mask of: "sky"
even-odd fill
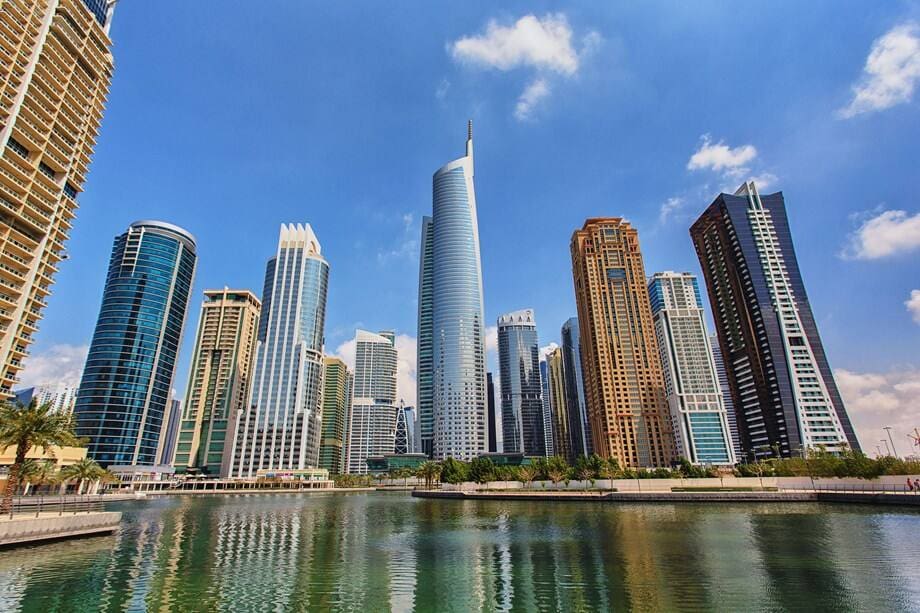
[[[331,268],[326,327],[326,352],[350,357],[355,328],[396,330],[400,355],[399,394],[413,404],[420,220],[431,211],[431,176],[442,164],[463,154],[467,119],[474,120],[476,179],[486,321],[520,308],[534,308],[542,346],[558,341],[561,324],[575,313],[568,240],[588,216],[623,216],[638,227],[647,273],[664,270],[700,272],[687,229],[719,191],[731,191],[752,176],[763,194],[783,190],[806,288],[832,365],[864,449],[873,454],[890,424],[898,452],[909,450],[908,432],[920,425],[920,203],[915,184],[920,147],[920,2],[581,3],[318,3],[289,0],[220,3],[162,0],[118,3],[111,31],[116,67],[98,143],[64,262],[22,378],[24,384],[78,380],[98,312],[112,239],[137,219],[160,219],[185,227],[197,237],[199,264],[174,388],[183,395],[203,290],[227,286],[261,291],[265,263],[275,252],[280,223],[307,222],[313,226]],[[490,328],[490,361],[494,366],[494,330]]]

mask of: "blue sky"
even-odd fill
[[[915,2],[623,3],[449,3],[381,3],[229,2],[156,1],[119,3],[112,28],[116,69],[100,137],[72,236],[24,381],[74,377],[95,324],[112,239],[136,219],[157,218],[181,225],[198,237],[199,263],[176,388],[184,389],[202,289],[227,285],[260,291],[265,261],[273,254],[281,222],[311,222],[332,268],[326,334],[330,353],[353,337],[355,327],[396,329],[407,348],[415,335],[419,221],[431,209],[431,175],[441,164],[462,154],[467,118],[474,119],[477,188],[487,321],[518,308],[534,307],[543,345],[558,340],[559,326],[575,312],[568,246],[571,232],[590,216],[625,216],[638,227],[648,273],[662,269],[699,271],[687,227],[721,189],[733,189],[749,175],[766,180],[763,192],[784,191],[806,285],[829,354],[867,450],[874,450],[883,423],[897,426],[901,437],[920,422],[920,291],[913,316],[906,303],[920,286],[920,206],[916,186],[920,132],[920,4]],[[408,350],[401,385],[410,386],[412,360]]]

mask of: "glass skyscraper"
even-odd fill
[[[371,332],[357,329],[356,337],[354,381],[348,433],[348,445],[346,471],[352,474],[364,474],[368,473],[367,458],[394,453],[396,442],[396,431],[399,408],[396,404],[397,390],[396,380],[398,355],[395,345],[395,334],[391,331]]]
[[[433,356],[433,246],[433,217],[426,216],[422,219],[418,307],[417,374],[417,396],[419,431],[419,436],[421,443],[421,452],[432,458],[434,422],[433,376],[434,371]]]
[[[431,271],[432,308],[433,436],[432,454],[435,459],[454,458],[469,461],[487,451],[487,420],[482,279],[474,179],[472,125],[470,121],[465,155],[444,165],[433,175],[433,199]]]
[[[237,422],[233,455],[229,473],[233,477],[252,477],[268,474],[293,474],[318,465],[321,432],[324,328],[329,267],[321,252],[321,247],[310,224],[281,225],[277,254],[267,263],[251,395],[247,409]]]
[[[591,431],[588,419],[585,399],[581,360],[579,323],[577,317],[572,317],[563,324],[561,331],[561,336],[563,356],[563,367],[566,401],[566,407],[569,414],[568,420],[572,439],[572,452],[574,456],[592,454]]]
[[[502,315],[498,319],[498,343],[503,441],[503,452],[508,453],[522,453],[528,456],[543,456],[547,454],[546,425],[544,411],[541,369],[537,332],[532,309],[526,309]]]
[[[160,221],[137,221],[115,239],[98,320],[88,354],[75,408],[77,435],[88,440],[88,455],[102,465],[155,465],[162,452],[164,421],[168,416],[168,404],[196,263],[195,238],[182,228]]]
[[[761,196],[752,181],[741,186],[734,195],[720,194],[692,226],[690,232],[703,270],[733,400],[744,452],[750,457],[801,456],[808,447],[822,446],[832,452],[845,448],[860,449],[826,357],[797,263],[782,192]]]
[[[679,273],[668,271],[653,274],[648,287],[675,441],[680,455],[695,464],[730,465],[735,463],[731,442],[730,431],[705,322],[704,312],[696,277],[690,273]]]

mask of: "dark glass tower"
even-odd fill
[[[498,345],[501,386],[501,406],[503,430],[503,452],[508,453],[522,453],[528,456],[543,456],[547,454],[547,447],[537,331],[532,310],[527,309],[502,315],[498,320]]]
[[[152,465],[156,463],[166,443],[163,429],[190,293],[196,262],[195,238],[182,228],[160,221],[137,221],[115,239],[99,316],[88,355],[75,408],[77,435],[88,439],[88,455],[102,465]]]
[[[577,317],[572,317],[563,324],[561,331],[561,336],[563,356],[566,405],[569,415],[568,419],[572,441],[572,449],[574,456],[593,454],[590,425],[588,421],[581,362],[580,339],[580,333]]]
[[[748,458],[778,455],[782,457],[800,456],[806,448],[820,446],[834,452],[847,446],[859,450],[858,442],[837,388],[814,319],[797,262],[782,192],[761,196],[752,181],[742,186],[734,195],[720,194],[689,230],[703,269],[744,451]]]

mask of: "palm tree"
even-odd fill
[[[83,494],[83,487],[86,482],[92,482],[101,479],[105,472],[96,461],[89,458],[84,458],[73,464],[64,467],[61,472],[63,477],[69,480],[74,479],[78,481],[77,495]]]
[[[19,471],[19,485],[22,486],[21,496],[28,494],[29,488],[34,478],[39,471],[39,463],[34,459],[28,458],[23,461]]]
[[[431,461],[425,461],[417,470],[417,475],[425,478],[426,488],[431,488],[435,480],[437,480],[440,475],[441,467],[439,463]]]
[[[35,469],[27,479],[28,484],[35,486],[37,488],[43,485],[55,483],[59,477],[56,464],[52,461],[44,460],[35,463]],[[23,478],[21,473],[21,479]]]
[[[35,448],[41,449],[43,453],[48,452],[52,446],[79,446],[81,442],[74,432],[74,418],[69,414],[55,412],[50,403],[40,405],[34,400],[27,405],[20,402],[0,402],[0,449],[5,449],[11,446],[15,446],[15,459],[9,470],[7,485],[0,506],[0,513],[8,513],[12,507],[13,496],[19,485],[21,468],[29,451]]]

